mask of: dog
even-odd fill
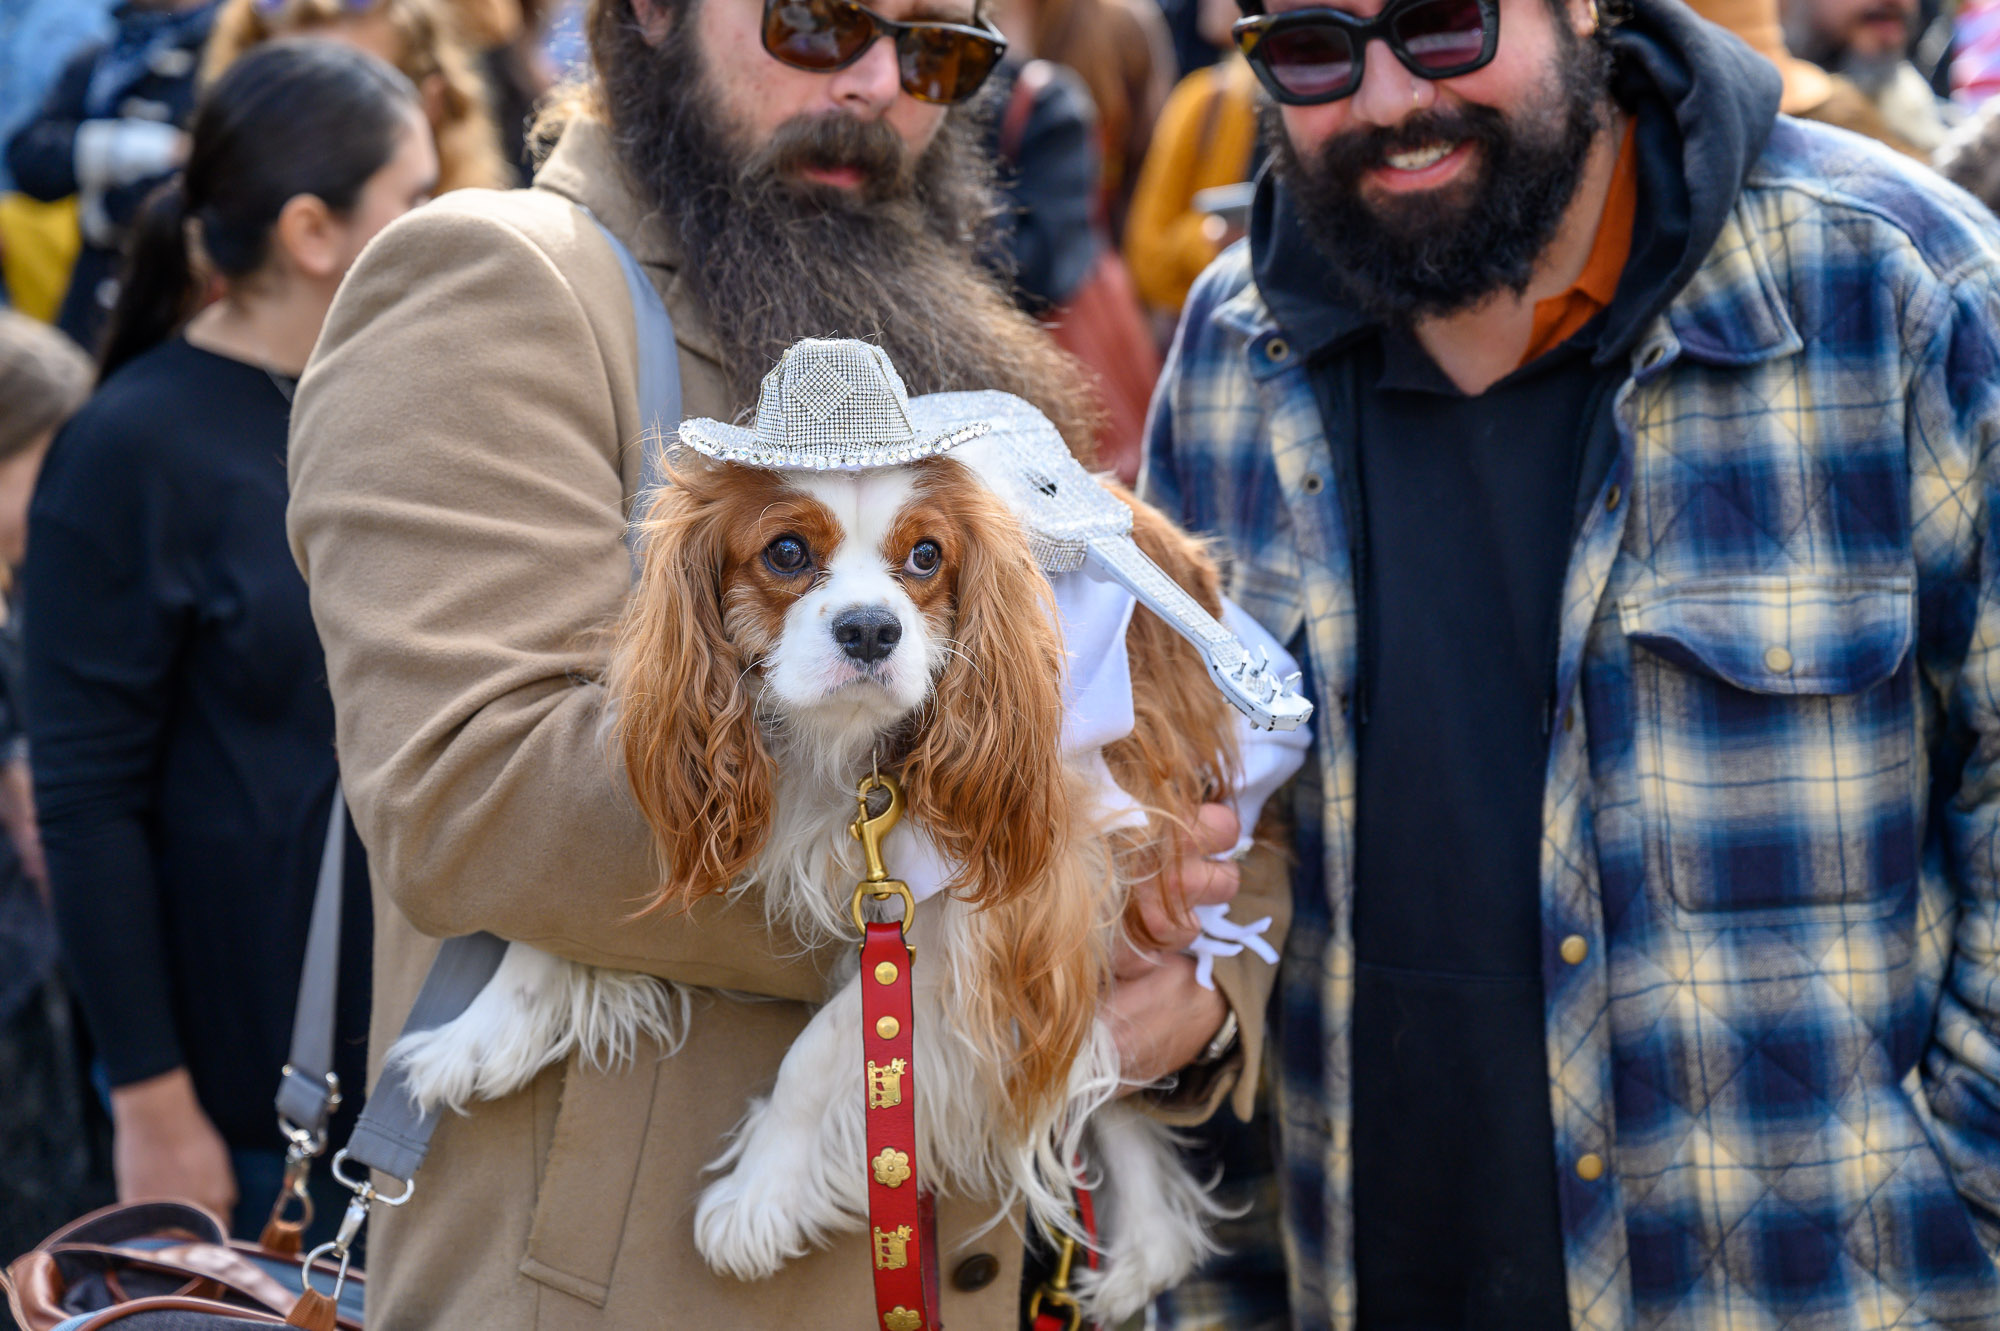
[[[637,531],[638,578],[607,675],[612,746],[657,843],[663,878],[653,907],[674,910],[718,892],[760,899],[777,943],[855,939],[849,901],[864,866],[850,830],[858,783],[873,771],[895,773],[907,795],[906,821],[951,872],[913,921],[918,1157],[927,1188],[1023,1205],[1046,1234],[1076,1234],[1073,1188],[1087,1177],[1095,1184],[1101,1262],[1074,1275],[1085,1314],[1116,1323],[1186,1276],[1207,1252],[1215,1203],[1181,1160],[1170,1132],[1124,1099],[1112,1034],[1099,1015],[1117,945],[1149,942],[1127,889],[1157,875],[1189,845],[1183,817],[1227,787],[1237,769],[1236,724],[1193,646],[1143,609],[1124,631],[1132,678],[1133,728],[1101,751],[1104,766],[1132,804],[1120,819],[1102,813],[1099,770],[1064,751],[1066,649],[1052,592],[1015,514],[966,463],[941,451],[870,469],[776,469],[683,448]],[[694,1214],[695,1244],[715,1271],[753,1281],[867,1219],[860,979],[852,962],[786,1056],[770,1096],[754,1103],[719,1157]],[[653,978],[597,970],[513,943],[493,981],[460,1019],[395,1046],[420,1104],[456,1107],[510,1093],[571,1052],[600,1065],[628,1058],[643,1035],[673,1050],[686,1026],[689,991]],[[1218,572],[1200,544],[1121,489],[1138,547],[1211,613],[1221,614]]]

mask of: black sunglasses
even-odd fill
[[[852,0],[765,0],[762,36],[764,49],[781,63],[810,72],[831,73],[855,63],[881,35],[890,37],[895,44],[902,89],[919,100],[943,105],[965,101],[979,90],[1006,50],[1006,41],[995,28],[933,21],[900,22],[882,17]]]
[[[1499,21],[1497,0],[1394,0],[1373,18],[1363,19],[1334,9],[1318,8],[1247,17],[1234,24],[1233,37],[1249,64],[1274,99],[1288,105],[1315,105],[1343,99],[1357,91],[1364,77],[1364,53],[1370,42],[1381,39],[1412,74],[1431,80],[1451,78],[1477,71],[1492,60],[1497,48]]]

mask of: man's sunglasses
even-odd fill
[[[892,38],[896,51],[902,89],[920,101],[942,104],[962,102],[977,92],[1006,50],[1006,41],[995,28],[933,21],[900,22],[884,18],[852,0],[765,0],[762,34],[764,49],[775,59],[794,68],[827,74],[854,64],[881,35]]]
[[[1380,39],[1410,72],[1425,79],[1446,79],[1470,73],[1491,62],[1498,46],[1498,0],[1393,0],[1374,18],[1364,19],[1333,9],[1317,8],[1246,17],[1235,24],[1232,31],[1238,47],[1274,100],[1289,105],[1316,105],[1347,98],[1358,90],[1364,78],[1364,54],[1369,44]]]

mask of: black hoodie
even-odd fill
[[[1555,1159],[1541,975],[1561,954],[1540,920],[1542,809],[1547,759],[1560,592],[1579,512],[1598,495],[1618,447],[1610,409],[1631,349],[1705,258],[1774,122],[1780,81],[1770,65],[1672,0],[1642,0],[1615,36],[1614,96],[1635,119],[1641,197],[1630,256],[1611,305],[1568,341],[1474,398],[1460,394],[1407,332],[1376,325],[1342,301],[1328,265],[1269,172],[1261,183],[1250,234],[1259,293],[1311,367],[1350,518],[1361,615],[1354,926],[1357,968],[1352,1034],[1355,1257],[1361,1331],[1554,1331],[1569,1326],[1557,1177],[1577,1163]]]

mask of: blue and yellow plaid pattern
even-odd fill
[[[1567,574],[1545,799],[1542,885],[1548,1057],[1572,1323],[1579,1329],[1726,1331],[2000,1326],[2000,458],[2000,230],[1977,204],[1850,135],[1781,119],[1704,266],[1639,342],[1615,405],[1621,452],[1581,523]],[[1346,502],[1307,369],[1258,295],[1241,245],[1211,267],[1192,293],[1149,428],[1149,496],[1228,551],[1227,592],[1283,640],[1303,639],[1320,710],[1296,909],[1273,1015],[1278,1210],[1267,1242],[1283,1246],[1294,1325],[1348,1327],[1354,1319],[1348,1109],[1354,746],[1349,726],[1357,631]],[[1220,1266],[1170,1299],[1165,1320],[1178,1327],[1235,1327],[1249,1318]]]

